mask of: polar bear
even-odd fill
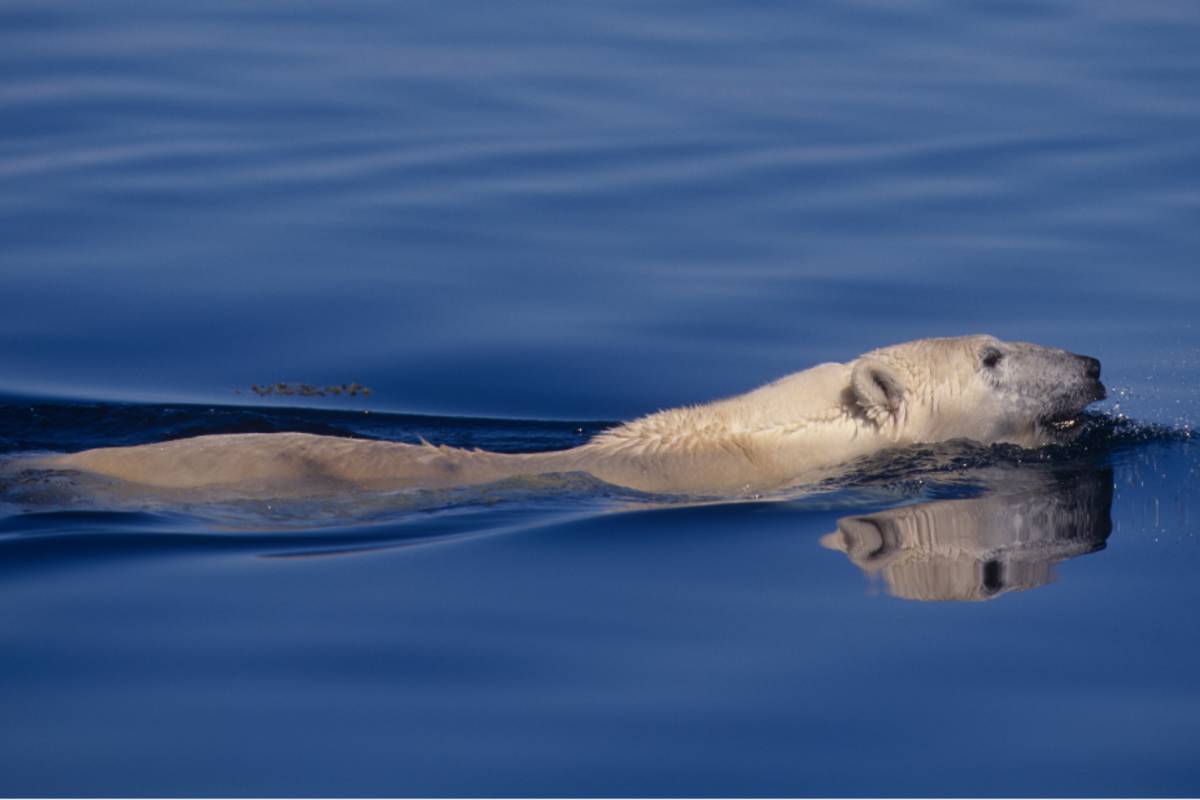
[[[1105,398],[1098,360],[1057,349],[979,335],[919,340],[874,350],[846,363],[825,363],[741,395],[705,404],[662,411],[606,430],[581,446],[562,451],[514,454],[295,433],[209,435],[148,445],[100,449],[40,458],[40,467],[82,471],[160,489],[235,488],[253,494],[300,495],[343,488],[387,491],[406,487],[437,488],[487,483],[518,476],[582,471],[611,484],[646,492],[705,496],[747,494],[805,484],[831,476],[850,461],[889,448],[954,439],[1035,447],[1053,441],[1089,403]]]

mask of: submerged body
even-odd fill
[[[612,484],[648,492],[692,494],[735,494],[781,488],[822,479],[850,461],[888,448],[954,439],[1010,443],[1030,447],[1046,444],[1088,404],[1104,397],[1098,360],[1032,344],[1001,342],[990,335],[920,340],[872,351],[850,362],[822,364],[731,399],[655,413],[605,431],[579,447],[564,451],[513,454],[295,433],[211,435],[141,446],[98,449],[41,459],[42,466],[83,471],[150,487],[174,489],[232,486],[292,495],[341,486],[382,491],[410,487],[437,488],[487,483],[515,476],[581,471]]]

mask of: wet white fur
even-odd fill
[[[141,446],[99,449],[41,459],[42,466],[80,470],[151,487],[178,489],[226,486],[296,495],[341,487],[384,490],[407,487],[442,487],[486,483],[514,476],[581,470],[613,484],[646,491],[699,494],[736,494],[809,482],[830,475],[838,466],[889,447],[958,438],[1036,446],[1046,437],[1036,420],[1046,411],[1045,381],[1069,383],[1076,376],[1051,374],[1066,352],[1032,345],[1002,343],[988,336],[920,340],[873,351],[850,362],[822,364],[729,399],[659,412],[607,430],[578,448],[550,453],[508,454],[295,433],[212,435]],[[981,349],[992,346],[1012,349],[1014,363],[1021,353],[1030,353],[1027,368],[1016,362],[1003,386],[979,365]]]

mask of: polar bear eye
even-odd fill
[[[996,367],[1002,359],[1003,355],[998,349],[989,347],[982,352],[982,362],[983,366],[990,369]]]

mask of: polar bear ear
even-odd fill
[[[886,417],[895,417],[900,410],[903,400],[905,388],[900,376],[889,366],[878,360],[867,358],[856,361],[851,377],[851,387],[856,402],[873,422],[882,423]]]

